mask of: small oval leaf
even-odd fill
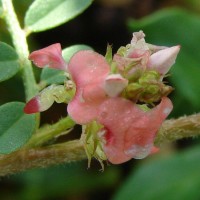
[[[72,19],[85,10],[92,2],[92,0],[45,0],[47,1],[41,0],[35,0],[29,8],[25,16],[25,25],[27,29],[34,32],[38,32],[53,28],[62,24]]]
[[[25,104],[20,102],[10,102],[0,106],[0,153],[3,154],[11,153],[25,144],[31,136],[33,131],[34,131],[35,125],[35,115],[28,115],[23,112],[23,107],[24,109]]]
[[[10,46],[5,43],[1,42],[0,43],[0,82],[1,82],[10,78],[13,76],[18,72],[19,68],[18,56],[14,49]]]

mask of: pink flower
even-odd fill
[[[78,124],[86,124],[96,119],[100,124],[104,125],[104,129],[101,132],[100,136],[104,142],[103,148],[108,159],[111,163],[118,164],[134,158],[143,158],[150,154],[153,148],[153,142],[157,132],[164,120],[172,110],[172,102],[166,97],[164,97],[159,105],[149,111],[144,111],[136,104],[124,98],[120,97],[119,93],[111,91],[114,90],[117,84],[120,92],[127,84],[123,78],[122,80],[120,75],[109,75],[109,67],[103,56],[91,51],[80,51],[73,56],[69,64],[68,69],[76,85],[76,95],[68,105],[68,113]],[[111,85],[109,82],[109,77],[111,77]],[[119,78],[119,84],[117,81]]]
[[[68,70],[72,77],[72,78],[76,85],[76,92],[75,96],[72,100],[68,105],[67,109],[69,114],[77,123],[82,124],[86,124],[93,120],[97,118],[99,110],[101,103],[111,96],[115,96],[121,93],[121,92],[126,86],[128,82],[126,79],[122,78],[119,74],[113,75],[109,75],[110,71],[110,67],[106,61],[104,57],[99,54],[89,50],[84,51],[80,51],[73,56],[70,61],[68,66]]]
[[[61,45],[58,43],[51,45],[45,48],[35,51],[30,54],[29,59],[34,62],[35,65],[41,68],[48,66],[48,67],[62,70],[66,70],[67,66],[67,65],[63,58],[62,57],[62,52]]]
[[[125,162],[133,158],[140,159],[144,158],[152,152],[154,146],[153,144],[156,134],[160,127],[162,123],[171,111],[172,109],[172,104],[170,100],[166,97],[162,99],[161,103],[154,108],[148,111],[144,111],[137,105],[128,100],[117,97],[118,98],[110,98],[105,101],[101,104],[98,119],[99,122],[105,126],[101,133],[101,138],[102,136],[104,142],[103,147],[105,153],[109,161],[114,164],[117,164]]]
[[[170,100],[166,96],[168,93],[167,87],[162,83],[162,79],[174,63],[177,55],[180,49],[180,45],[168,48],[151,45],[146,43],[144,39],[145,34],[141,31],[133,34],[133,38],[130,44],[125,47],[121,47],[114,56],[110,66],[103,56],[93,51],[87,50],[76,52],[69,62],[68,67],[62,57],[61,48],[59,44],[55,44],[41,50],[36,51],[31,54],[30,58],[38,66],[43,68],[46,64],[50,67],[65,70],[67,69],[76,86],[76,90],[75,94],[67,106],[68,113],[76,123],[86,125],[94,121],[104,126],[98,134],[102,142],[102,146],[107,158],[111,163],[116,164],[126,162],[132,158],[141,159],[147,156],[154,151],[154,139],[162,123],[171,111],[173,106]],[[37,110],[42,111],[46,109],[55,101],[62,102],[54,97],[56,96],[50,90],[46,90],[48,91],[40,94],[28,102],[24,112],[31,113]],[[143,102],[152,104],[161,100],[161,102],[153,108],[144,107],[136,103]],[[55,88],[54,92],[58,91]]]

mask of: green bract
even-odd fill
[[[14,49],[10,46],[5,43],[1,42],[0,43],[0,82],[8,79],[15,75],[18,71],[19,70],[19,66],[18,57]]]
[[[7,103],[1,106],[0,107],[0,152],[1,154],[5,154],[10,153],[14,151],[25,144],[31,136],[33,131],[34,131],[35,125],[35,115],[30,115],[24,114],[23,109],[25,105],[24,103],[18,102],[10,102],[12,103]]]
[[[27,29],[34,32],[38,32],[53,28],[62,24],[72,19],[85,10],[92,2],[92,0],[41,0],[35,0],[29,8],[26,14],[25,19],[25,25]]]

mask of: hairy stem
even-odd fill
[[[19,57],[20,64],[22,69],[23,79],[25,90],[26,100],[28,100],[34,96],[38,91],[38,90],[34,74],[33,73],[31,62],[28,59],[29,54],[27,42],[25,33],[21,28],[18,20],[13,7],[12,0],[1,0],[2,2],[3,10],[4,14],[3,15],[7,25],[9,31],[12,38],[13,44]]]
[[[28,169],[40,167],[46,167],[50,165],[64,163],[66,163],[74,161],[78,161],[86,158],[86,156],[82,145],[80,141],[78,140],[74,140],[74,141],[58,144],[47,147],[40,148],[22,149],[7,155],[1,155],[0,158],[0,176],[3,176],[11,174],[20,172]]]
[[[188,116],[181,117],[177,119],[166,120],[163,124],[155,140],[155,144],[159,146],[160,145],[165,142],[171,142],[184,138],[192,137],[196,137],[200,135],[200,113],[198,114],[196,114]]]

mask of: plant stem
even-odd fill
[[[38,90],[35,78],[33,72],[31,62],[28,60],[29,52],[25,33],[21,28],[18,20],[13,7],[12,0],[2,0],[2,4],[4,13],[4,18],[6,22],[9,31],[12,38],[13,44],[19,57],[19,60],[21,65],[25,90],[26,100],[30,100],[31,98],[37,94]]]
[[[37,147],[41,146],[46,143],[50,140],[51,140],[57,137],[63,133],[65,130],[65,134],[69,132],[69,129],[73,128],[75,124],[75,123],[69,116],[67,117],[62,119],[56,123],[52,125],[48,125],[41,128],[36,132],[25,146],[25,148],[30,148]]]
[[[3,176],[11,174],[16,173],[29,169],[39,167],[45,167],[56,164],[65,163],[86,159],[86,157],[84,149],[80,141],[79,140],[75,140],[73,141],[59,144],[50,146],[48,147],[40,148],[22,149],[7,155],[1,155],[0,158],[0,176]]]
[[[163,143],[166,142],[172,142],[183,138],[196,137],[200,135],[200,113],[198,114],[196,114],[188,116],[181,117],[177,119],[166,120],[163,124],[155,140],[155,144],[159,146]]]

